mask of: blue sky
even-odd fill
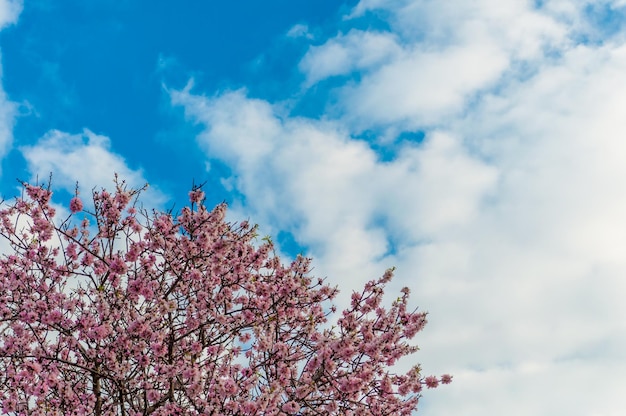
[[[469,416],[478,414],[608,416],[622,414],[626,366],[626,215],[626,3],[622,0],[450,0],[446,1],[410,0],[185,2],[0,0],[0,42],[2,78],[0,93],[1,194],[14,196],[19,179],[32,181],[52,174],[58,204],[66,204],[77,180],[83,190],[110,185],[115,171],[133,185],[152,184],[144,202],[158,208],[182,207],[191,184],[205,182],[210,204],[227,200],[232,218],[249,218],[277,241],[286,258],[301,251],[314,257],[315,272],[343,288],[340,305],[353,289],[397,265],[392,291],[406,285],[412,289],[414,305],[430,311],[430,323],[418,339],[421,349],[416,358],[427,373],[453,373],[454,384],[425,394],[420,406],[423,414]]]
[[[329,1],[309,2],[277,1],[271,5],[272,13],[267,13],[268,5],[257,2],[195,2],[184,8],[177,7],[170,2],[92,2],[74,1],[66,2],[34,1],[25,3],[17,24],[2,32],[2,53],[8,57],[3,66],[6,92],[20,107],[13,134],[17,144],[31,144],[52,127],[67,132],[79,132],[86,128],[112,138],[112,149],[122,155],[130,166],[143,168],[151,180],[159,182],[170,192],[177,192],[181,182],[188,186],[192,177],[201,182],[208,179],[204,167],[204,157],[194,151],[193,128],[181,119],[180,112],[170,106],[166,88],[183,88],[191,77],[206,92],[245,87],[253,93],[275,100],[287,99],[297,91],[301,77],[296,68],[298,60],[307,47],[307,42],[286,37],[285,33],[297,22],[310,22],[322,31],[328,19],[336,20],[348,6]],[[3,161],[6,170],[18,171],[24,167],[18,157]],[[169,164],[177,169],[162,169],[162,162],[171,157]]]

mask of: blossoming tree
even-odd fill
[[[190,205],[177,215],[136,210],[140,190],[130,190],[117,181],[115,192],[93,191],[93,209],[85,210],[78,194],[71,201],[69,218],[57,221],[49,187],[24,185],[25,195],[0,209],[0,234],[5,238],[0,267],[0,408],[3,414],[25,415],[409,415],[416,409],[422,386],[433,387],[451,380],[449,375],[422,377],[418,365],[405,374],[392,371],[397,360],[417,350],[409,342],[426,324],[426,313],[407,310],[408,288],[387,308],[381,307],[384,286],[393,277],[390,269],[378,280],[367,283],[361,293],[353,293],[351,306],[331,321],[328,315],[335,311],[330,303],[338,291],[310,275],[310,260],[301,256],[286,267],[273,252],[271,241],[256,241],[256,226],[226,223],[224,204],[208,211],[200,188],[190,191]]]

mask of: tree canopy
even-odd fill
[[[60,219],[51,200],[50,186],[24,184],[24,194],[0,209],[0,233],[5,241],[0,266],[0,410],[8,415],[409,415],[416,409],[423,386],[432,388],[451,381],[450,375],[423,377],[419,365],[402,374],[394,371],[395,363],[418,348],[409,342],[427,324],[425,312],[408,309],[408,288],[388,307],[382,306],[384,286],[392,279],[392,269],[351,296],[351,305],[336,316],[332,301],[338,290],[311,275],[311,259],[300,256],[286,266],[274,252],[271,240],[258,240],[257,228],[246,221],[231,224],[225,220],[226,204],[205,208],[203,190],[195,186],[189,194],[190,203],[177,214],[140,209],[141,189],[128,189],[124,183],[116,180],[115,191],[97,190],[92,192],[93,204],[84,204],[77,192],[70,202],[70,215]]]

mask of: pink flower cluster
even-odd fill
[[[72,198],[70,202],[70,209],[72,213],[76,213],[83,210],[83,204],[81,200],[80,200],[77,195],[76,197]]]
[[[381,305],[385,287],[392,277],[392,269],[353,295],[351,306],[340,314],[334,327],[326,324],[337,290],[310,275],[310,259],[299,257],[287,266],[281,263],[269,241],[259,246],[256,241],[257,229],[245,221],[237,225],[225,222],[226,206],[206,209],[201,189],[190,192],[190,204],[177,217],[167,213],[148,214],[134,205],[140,190],[129,190],[117,181],[115,192],[100,191],[93,194],[95,212],[82,212],[83,203],[77,196],[70,201],[71,216],[57,225],[50,204],[51,193],[43,188],[26,185],[27,197],[0,209],[0,234],[12,249],[0,259],[0,409],[3,414],[36,415],[294,415],[409,415],[416,409],[423,387],[433,388],[451,382],[451,375],[422,377],[419,365],[402,375],[391,370],[398,360],[418,350],[410,341],[426,324],[426,313],[407,310],[408,288],[388,308]],[[15,226],[17,217],[28,217],[26,230]],[[79,222],[73,214],[85,215]]]

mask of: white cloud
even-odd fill
[[[457,138],[441,132],[435,132],[430,135],[422,146],[407,146],[399,151],[398,159],[379,168],[381,174],[377,175],[382,183],[377,193],[380,200],[377,209],[389,218],[388,225],[395,238],[400,238],[404,244],[414,243],[418,241],[447,233],[450,229],[472,220],[476,216],[480,201],[493,187],[496,180],[496,170],[470,155]]]
[[[358,3],[351,17],[356,17],[371,9],[384,9],[390,16],[391,32],[354,31],[345,36],[339,35],[320,46],[311,48],[300,64],[309,85],[327,77],[344,73],[357,69],[362,70],[360,81],[339,88],[340,102],[336,109],[356,128],[362,130],[379,127],[391,128],[390,135],[400,129],[413,129],[445,122],[462,112],[477,95],[499,83],[510,72],[535,70],[541,59],[569,42],[568,31],[564,24],[551,15],[535,9],[527,2],[494,0],[478,0],[469,2],[387,1],[370,1]]]
[[[343,100],[342,110],[348,120],[353,121],[357,128],[364,129],[379,125],[387,126],[398,123],[406,128],[411,128],[438,123],[443,119],[461,111],[469,95],[495,82],[507,65],[506,58],[497,50],[486,44],[437,52],[426,52],[418,51],[406,54],[402,59],[395,60],[376,71],[363,77],[362,81],[358,85],[344,87],[341,93]]]
[[[297,38],[304,37],[308,39],[313,39],[313,35],[310,33],[308,25],[304,24],[295,24],[297,25],[292,26],[287,33],[286,36],[292,38]]]
[[[112,188],[115,172],[131,187],[139,188],[147,183],[142,171],[130,168],[121,156],[111,151],[109,137],[98,135],[86,129],[83,133],[74,135],[53,129],[47,133],[34,145],[21,147],[22,153],[27,162],[31,180],[47,180],[48,176],[52,174],[53,185],[73,193],[77,182],[82,193],[89,195],[92,189],[99,189],[109,183]],[[156,189],[150,189],[142,200],[149,206],[157,206],[164,202],[164,195]]]
[[[299,65],[300,69],[306,76],[306,83],[310,86],[321,80],[334,76],[347,74],[355,70],[367,69],[386,62],[390,58],[400,54],[402,50],[393,35],[389,33],[383,33],[352,30],[348,34],[339,36],[326,42],[320,46],[311,47],[302,59]]]
[[[173,103],[183,105],[189,118],[207,127],[198,139],[208,156],[224,160],[234,171],[230,183],[247,198],[239,208],[272,232],[287,229],[315,255],[316,273],[329,276],[347,292],[393,265],[398,266],[396,286],[410,285],[417,303],[431,312],[429,326],[418,339],[422,349],[417,357],[426,372],[452,372],[457,376],[454,384],[423,394],[422,411],[432,415],[616,415],[622,410],[626,356],[625,317],[626,276],[626,116],[626,47],[618,34],[603,42],[579,42],[581,33],[598,35],[583,11],[589,2],[547,0],[539,9],[528,2],[475,0],[450,2],[363,0],[354,10],[353,16],[381,7],[390,17],[391,34],[369,33],[395,42],[395,52],[381,55],[355,40],[367,37],[366,31],[338,35],[307,54],[300,65],[310,82],[358,70],[361,82],[343,86],[338,96],[341,112],[326,114],[324,121],[284,116],[276,105],[234,91],[209,98],[186,91],[172,93]],[[383,162],[366,142],[352,138],[363,128],[383,126],[400,131],[422,128],[427,132],[423,143],[386,143],[396,156]]]
[[[626,222],[622,213],[626,210],[626,145],[622,137],[626,129],[623,115],[626,53],[624,46],[611,45],[599,48],[581,46],[566,50],[562,60],[546,66],[533,78],[515,82],[493,94],[451,126],[490,159],[500,174],[497,189],[477,217],[436,243],[406,252],[407,266],[420,277],[414,282],[415,291],[422,294],[432,313],[432,334],[423,339],[425,362],[436,361],[441,369],[459,357],[459,368],[481,368],[480,374],[461,373],[459,391],[440,401],[430,414],[538,414],[613,415],[620,409],[625,340],[623,324],[626,264]],[[544,363],[532,378],[523,369],[531,363]],[[571,396],[585,397],[573,405],[569,400]],[[506,373],[497,369],[507,365]]]
[[[0,0],[0,29],[12,24],[16,23],[21,12],[23,8],[23,0]]]
[[[503,0],[478,0],[463,2],[447,2],[443,4],[420,0],[406,0],[408,1],[368,2],[361,1],[354,10],[362,13],[366,10],[384,9],[389,14],[392,29],[408,42],[416,42],[434,49],[456,45],[471,45],[487,40],[498,45],[516,58],[529,58],[541,52],[542,47],[563,43],[569,29],[541,9],[535,8],[531,1]]]

